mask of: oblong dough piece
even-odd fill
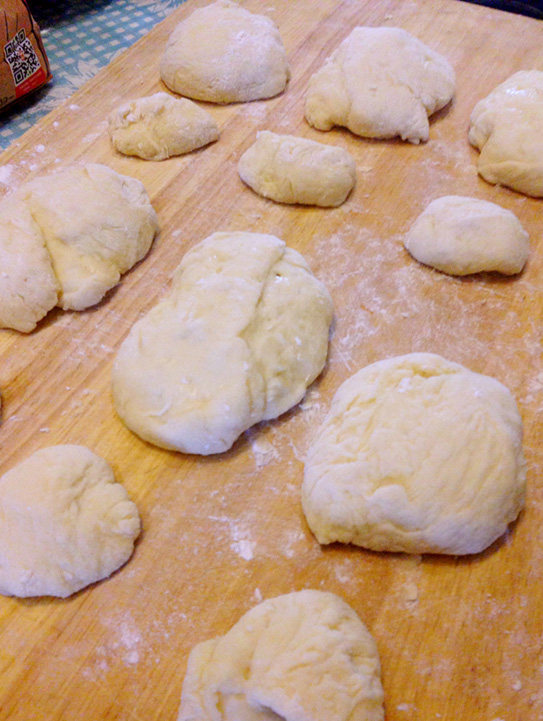
[[[200,643],[191,650],[183,686],[178,721],[321,721],[381,721],[384,717],[378,652],[372,636],[352,608],[335,594],[313,590],[304,590],[266,600],[246,613],[224,636]]]
[[[117,412],[126,425],[144,439],[164,448],[205,455],[226,451],[244,430],[258,422],[278,416],[300,401],[307,387],[320,373],[325,363],[332,312],[331,300],[324,286],[311,273],[303,257],[275,236],[240,232],[214,233],[187,253],[175,272],[170,294],[133,326],[120,348],[113,367],[113,394]]]
[[[434,354],[414,353],[377,362],[361,370],[342,384],[307,456],[302,493],[303,509],[310,527],[321,544],[342,541],[379,551],[402,551],[410,553],[472,554],[481,551],[502,535],[523,507],[525,491],[525,464],[522,446],[522,424],[515,401],[507,388],[493,378],[476,373]]]
[[[383,27],[356,27],[310,79],[305,104],[305,116],[309,124],[320,130],[329,130],[334,126],[344,126],[357,135],[373,138],[391,138],[397,136],[414,144],[429,138],[429,116],[446,105],[454,97],[455,73],[448,60],[403,29]]]
[[[285,50],[278,29],[271,19],[265,16],[251,13],[230,0],[219,0],[214,3],[196,10],[176,27],[170,36],[160,63],[160,76],[170,90],[194,99],[218,103],[243,102],[275,96],[284,90],[290,76]]]
[[[64,597],[108,576],[125,563],[132,554],[134,542],[140,531],[140,521],[137,509],[122,486],[114,480],[113,472],[107,462],[83,446],[60,445],[46,448],[35,453],[0,478],[0,593],[22,597],[46,595]]]
[[[282,203],[295,203],[328,207],[338,206],[343,203],[354,186],[356,175],[355,161],[348,152],[341,148],[290,135],[281,135],[268,131],[257,132],[257,139],[240,158],[238,165],[238,171],[242,180],[260,195]]]
[[[90,163],[85,165],[74,165],[31,181],[20,188],[16,193],[27,206],[40,229],[60,287],[58,305],[64,309],[82,310],[98,303],[109,289],[118,283],[120,276],[146,255],[158,229],[157,217],[142,183],[136,179],[121,175],[104,165]]]
[[[481,151],[478,161],[478,172],[488,183],[504,185],[528,196],[543,197],[543,88],[543,71],[523,70],[514,74],[494,89],[490,94],[475,105],[470,118],[469,142]]]
[[[13,329],[23,332],[31,332],[38,322],[57,304],[59,287],[41,230],[32,217],[26,204],[15,197],[9,196],[0,203],[0,297],[0,327]]]
[[[116,150],[126,155],[132,155],[151,160],[162,160],[170,157],[187,153],[217,140],[219,133],[217,125],[209,113],[188,99],[182,98],[174,98],[163,91],[150,96],[139,98],[116,109],[108,118],[111,141]]]
[[[415,222],[404,239],[404,244],[409,253],[420,262],[452,275],[464,275],[486,271],[494,271],[509,275],[519,273],[523,268],[529,255],[529,236],[513,213],[491,202],[463,196],[444,196],[431,202]]]

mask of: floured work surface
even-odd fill
[[[3,154],[0,181],[7,188],[67,161],[98,161],[144,182],[157,212],[162,230],[150,253],[97,308],[81,313],[52,312],[30,336],[4,330],[0,334],[3,421],[0,427],[1,474],[38,448],[57,443],[84,444],[108,460],[140,509],[144,530],[132,559],[116,575],[64,601],[0,599],[0,716],[3,720],[175,719],[188,654],[194,643],[223,633],[258,600],[307,587],[333,591],[352,605],[375,636],[381,654],[387,719],[535,720],[543,715],[541,640],[543,607],[538,601],[543,572],[541,474],[543,369],[540,363],[543,296],[542,202],[485,183],[476,174],[477,153],[467,141],[468,118],[474,103],[517,69],[543,67],[543,26],[536,21],[454,1],[372,2],[327,0],[290,3],[246,1],[243,6],[274,18],[286,45],[293,76],[286,93],[271,100],[223,107],[206,106],[221,127],[219,142],[187,156],[156,163],[118,156],[110,147],[105,118],[121,102],[163,89],[158,76],[159,57],[172,27],[198,4],[189,2],[108,67]],[[517,398],[524,421],[528,477],[527,507],[508,535],[474,558],[409,557],[338,546],[321,549],[306,526],[299,504],[304,455],[338,385],[362,366],[379,359],[414,351],[432,351],[503,381]],[[304,254],[333,297],[336,311],[329,363],[299,408],[247,432],[228,454],[207,458],[188,457],[149,446],[125,429],[115,414],[109,389],[113,355],[134,321],[165,293],[171,273],[187,249],[218,229],[273,233]],[[395,141],[367,141],[340,129],[320,134],[303,120],[303,95],[310,75],[356,24],[401,26],[449,58],[457,73],[457,98],[431,122],[429,143],[417,146]],[[444,194],[472,195],[498,203],[516,213],[531,237],[531,256],[523,275],[507,279],[486,275],[455,279],[419,265],[402,249],[403,234],[429,201]],[[256,195],[237,177],[237,161],[261,129],[294,134],[347,148],[357,162],[357,186],[345,204],[335,210],[278,205]]]

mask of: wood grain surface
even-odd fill
[[[353,0],[243,1],[244,7],[273,17],[285,42],[293,75],[285,94],[270,100],[223,107],[205,105],[221,126],[219,142],[184,157],[154,163],[120,156],[110,148],[105,118],[120,102],[162,90],[157,64],[173,25],[202,3],[190,0],[3,153],[0,191],[7,193],[22,181],[71,161],[98,161],[143,181],[158,213],[161,231],[150,253],[99,306],[82,313],[54,311],[29,335],[0,330],[0,387],[4,401],[0,435],[0,474],[42,446],[80,442],[106,458],[140,509],[144,530],[131,560],[115,575],[65,600],[0,598],[0,719],[63,721],[174,721],[188,654],[194,643],[222,633],[259,600],[306,587],[334,591],[354,607],[374,635],[381,654],[388,721],[525,721],[543,719],[543,501],[540,481],[543,461],[543,369],[541,362],[543,291],[542,202],[485,183],[476,174],[477,152],[467,144],[468,119],[474,103],[515,70],[543,67],[543,25],[537,21],[451,0]],[[517,398],[525,426],[528,485],[527,508],[505,537],[482,554],[468,558],[380,554],[338,544],[321,549],[306,526],[299,502],[304,455],[339,383],[363,366],[378,359],[414,351],[432,351],[503,381]],[[157,449],[130,433],[115,415],[110,392],[110,371],[115,352],[135,320],[167,291],[170,275],[187,249],[218,229],[273,232],[306,256],[315,274],[327,284],[336,305],[328,366],[299,406],[277,420],[254,427],[227,454],[203,459]],[[356,24],[401,26],[448,57],[457,71],[457,97],[431,123],[429,143],[416,146],[398,141],[368,141],[340,129],[323,134],[309,127],[303,117],[304,92],[311,74]],[[522,275],[508,279],[483,274],[458,280],[417,264],[402,248],[403,233],[431,199],[446,194],[465,194],[493,201],[515,212],[531,236],[531,257]],[[337,144],[351,151],[357,162],[357,186],[347,202],[337,210],[275,205],[245,187],[237,175],[237,159],[264,128]]]

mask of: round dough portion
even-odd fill
[[[470,119],[469,142],[481,151],[478,161],[478,172],[488,183],[504,185],[528,196],[543,197],[543,99],[543,71],[525,70],[514,74],[494,89],[490,94],[475,105]]]
[[[258,422],[276,417],[300,401],[307,388],[322,370],[326,359],[332,311],[331,299],[324,286],[311,273],[303,257],[275,236],[240,232],[214,233],[186,254],[175,273],[169,294],[134,325],[119,350],[113,368],[113,391],[116,410],[125,424],[144,439],[164,448],[205,455],[226,451],[244,430]]]
[[[410,553],[470,554],[480,552],[501,536],[523,507],[525,491],[525,464],[522,447],[522,425],[515,401],[507,388],[493,378],[476,373],[434,354],[416,353],[377,362],[361,370],[341,385],[306,459],[302,496],[303,509],[310,527],[321,544],[342,541],[379,551],[402,551]]]
[[[284,47],[278,29],[271,19],[265,16],[251,13],[230,0],[219,0],[214,3],[196,10],[175,28],[169,39],[160,64],[161,78],[170,90],[194,99],[224,104],[272,97],[283,91],[290,77],[290,73]]]
[[[31,332],[38,322],[57,304],[59,287],[41,232],[25,204],[15,197],[9,195],[0,204],[0,269],[0,327],[13,329],[23,332]]]
[[[0,593],[22,597],[46,595],[64,597],[108,576],[125,563],[132,554],[134,542],[140,531],[138,510],[122,486],[114,480],[113,472],[107,462],[83,446],[60,445],[43,449],[35,453],[0,478]]]
[[[334,126],[344,126],[356,135],[373,138],[391,138],[398,136],[415,144],[429,138],[429,116],[449,103],[454,94],[455,74],[449,61],[403,29],[382,27],[356,27],[310,79],[305,104],[305,116],[309,124],[320,130],[329,130]]]
[[[98,303],[109,289],[118,283],[120,276],[146,255],[158,229],[157,217],[143,185],[139,180],[118,174],[105,165],[91,164],[71,166],[29,182],[17,191],[39,227],[60,287],[58,305],[66,310],[82,310]]]
[[[320,721],[380,721],[384,718],[379,656],[373,638],[352,608],[335,594],[313,590],[305,590],[266,600],[246,613],[225,636],[202,642],[191,651],[183,687],[178,721]]]
[[[452,275],[464,275],[486,271],[494,271],[509,275],[519,273],[523,268],[529,255],[529,236],[513,213],[491,202],[463,196],[445,196],[431,202],[415,222],[405,237],[404,244],[409,253],[420,262]]]
[[[282,203],[295,203],[328,207],[338,206],[343,203],[354,186],[356,175],[355,162],[351,155],[341,148],[290,135],[281,135],[268,131],[257,132],[256,142],[239,158],[238,171],[242,180],[260,195]]]
[[[209,113],[188,99],[182,98],[175,99],[168,94],[161,92],[148,97],[143,97],[123,105],[109,115],[109,130],[112,143],[116,150],[126,155],[136,156],[149,160],[160,160],[190,152],[217,140],[219,136],[217,124]]]

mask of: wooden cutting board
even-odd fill
[[[98,307],[82,313],[51,312],[32,335],[0,331],[0,386],[4,401],[0,432],[0,474],[39,448],[58,443],[83,443],[108,460],[140,509],[144,530],[131,561],[114,576],[65,600],[0,598],[0,719],[4,721],[175,720],[188,652],[196,642],[225,632],[242,614],[262,599],[304,588],[332,590],[352,605],[374,634],[380,650],[388,721],[526,721],[543,718],[543,503],[540,477],[543,463],[543,367],[541,363],[543,291],[542,202],[485,183],[476,174],[477,152],[467,144],[468,119],[474,103],[515,70],[543,66],[543,23],[452,0],[299,0],[295,2],[245,0],[244,7],[270,15],[280,28],[292,68],[292,80],[285,94],[267,101],[224,107],[206,106],[221,126],[220,142],[184,157],[157,163],[119,156],[109,146],[105,118],[122,101],[162,90],[157,63],[174,25],[202,3],[190,0],[3,153],[1,160],[5,192],[26,179],[70,161],[97,161],[144,181],[162,228],[151,252]],[[516,396],[524,420],[528,478],[527,508],[507,535],[482,554],[467,559],[381,554],[339,545],[321,549],[306,526],[299,504],[304,455],[339,383],[361,367],[378,359],[414,351],[432,351],[503,381]],[[110,394],[110,371],[115,352],[134,321],[166,292],[172,272],[188,248],[218,229],[273,232],[302,253],[333,295],[336,313],[328,366],[301,405],[277,420],[249,430],[228,454],[206,458],[190,457],[152,447],[128,432],[115,415]],[[303,118],[304,92],[311,74],[356,24],[401,26],[447,56],[457,70],[457,94],[451,106],[435,116],[426,145],[362,140],[341,129],[319,134]],[[402,235],[429,200],[444,194],[466,194],[494,201],[515,212],[531,236],[531,256],[524,274],[509,280],[486,274],[457,280],[415,263],[402,248]],[[257,196],[240,182],[236,168],[239,157],[264,127],[346,147],[357,160],[357,186],[349,200],[337,210],[280,206]]]

